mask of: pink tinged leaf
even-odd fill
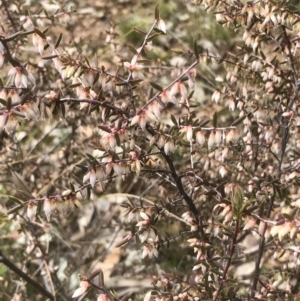
[[[0,129],[6,128],[5,127],[5,126],[7,123],[9,115],[7,111],[4,111],[2,115],[0,117]]]
[[[97,179],[100,179],[98,180],[103,181],[107,179],[105,171],[103,167],[98,167],[96,170],[96,175]]]
[[[140,215],[143,220],[145,220],[149,221],[150,218],[149,217],[145,212],[141,211],[140,210]]]
[[[0,69],[3,65],[5,60],[5,54],[4,54],[0,52]]]
[[[142,243],[146,241],[148,237],[148,233],[149,234],[147,230],[144,231],[144,232],[139,235],[140,242]]]
[[[26,75],[22,73],[21,76],[22,86],[26,88],[27,88],[28,84],[27,76]]]
[[[132,66],[129,62],[125,62],[123,63],[124,65],[127,69],[131,69],[131,65]]]
[[[226,176],[227,172],[227,171],[226,167],[222,166],[221,167],[219,170],[219,172],[222,178],[224,178]]]
[[[122,169],[116,162],[114,165],[113,163],[113,169],[115,174],[119,176],[121,176],[123,174]]]
[[[135,163],[135,170],[137,175],[139,175],[140,174],[141,166],[140,160],[136,160]]]
[[[50,199],[46,198],[44,201],[43,208],[48,221],[48,222],[50,221],[50,217],[52,213],[52,208]]]
[[[145,258],[149,253],[149,251],[148,246],[145,246],[143,247],[142,258]]]
[[[187,136],[186,137],[189,142],[192,142],[193,138],[193,131],[192,126],[187,126],[186,128],[186,132]]]
[[[155,101],[156,102],[152,102],[149,107],[149,109],[156,117],[158,120],[160,117],[160,105],[159,103]]]
[[[151,293],[152,291],[151,290],[146,293],[143,301],[150,301],[151,299]]]
[[[157,146],[160,148],[164,147],[166,143],[166,139],[165,136],[160,136],[157,143]]]
[[[178,82],[176,82],[172,87],[170,91],[170,95],[171,97],[176,96],[179,92],[180,91],[179,88],[180,83]]]
[[[188,80],[188,85],[191,90],[193,90],[195,87],[195,83],[194,79],[190,78]]]
[[[109,137],[108,141],[109,145],[109,148],[112,150],[114,150],[116,146],[116,141],[115,136],[114,134],[110,134]]]
[[[43,52],[44,51],[44,47],[46,44],[46,40],[42,39],[40,39],[38,45],[38,50],[41,56]]]
[[[79,110],[81,110],[85,109],[89,107],[89,103],[87,102],[81,102],[80,105]]]
[[[162,32],[166,34],[166,25],[164,21],[165,20],[159,19],[157,24],[157,28],[162,31]]]
[[[220,130],[216,130],[215,135],[215,143],[218,147],[222,141],[222,132]]]
[[[35,48],[39,47],[38,46],[38,36],[39,38],[38,34],[34,33],[33,33],[32,37],[32,41]]]
[[[144,130],[145,130],[146,126],[146,118],[145,114],[141,114],[140,116],[139,114],[139,122],[138,122],[141,129]]]
[[[131,126],[136,124],[140,122],[139,121],[140,116],[138,115],[137,115],[133,117],[131,122]]]
[[[171,99],[170,92],[165,90],[165,91],[162,92],[159,96],[161,100],[163,103],[167,103],[171,101]]]
[[[83,178],[83,183],[87,182],[90,178],[90,172],[89,172],[85,174]]]
[[[18,72],[15,74],[14,83],[17,88],[21,88],[22,86],[22,73],[20,72]]]
[[[106,174],[109,175],[110,175],[111,172],[113,167],[113,163],[108,163],[106,166]]]
[[[167,155],[174,152],[175,148],[175,146],[173,140],[172,141],[171,139],[167,141],[164,146],[164,151]]]
[[[196,137],[196,142],[201,146],[203,146],[204,145],[206,141],[205,137],[205,133],[201,130],[197,132]]]
[[[18,69],[16,68],[11,68],[8,73],[8,76],[12,76],[16,74]]]
[[[147,121],[155,121],[153,122],[157,121],[157,119],[155,115],[148,110],[144,110],[144,113],[147,118]]]
[[[91,170],[90,171],[90,178],[89,178],[91,186],[94,187],[96,182],[96,173],[94,169],[93,169]]]
[[[29,220],[34,220],[36,215],[37,209],[37,205],[32,202],[29,202],[27,208],[27,216]]]
[[[107,294],[100,294],[97,299],[97,301],[111,301],[111,300]]]
[[[212,96],[212,100],[216,102],[217,104],[219,102],[221,98],[221,94],[220,91],[216,90],[215,90]]]
[[[158,257],[158,251],[153,245],[152,254],[153,255],[156,257]]]
[[[132,74],[132,78],[135,79],[145,79],[145,77],[143,73],[141,71],[137,70],[133,70]]]
[[[78,289],[75,290],[72,296],[72,298],[76,298],[82,295],[90,288],[90,284],[86,281],[81,281]]]
[[[211,131],[210,136],[209,134],[208,144],[208,148],[212,148],[215,144],[215,135],[214,131]]]
[[[179,87],[180,93],[182,97],[186,98],[188,97],[188,93],[186,88],[184,84],[183,83],[179,83]]]

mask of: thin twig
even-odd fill
[[[34,280],[29,276],[21,270],[13,263],[6,257],[3,254],[1,250],[0,251],[0,262],[1,262],[23,279],[34,287],[44,296],[54,301],[55,299],[56,298],[39,283]]]
[[[231,243],[230,248],[230,252],[229,257],[227,261],[227,263],[223,272],[222,279],[220,283],[220,285],[215,296],[213,300],[216,301],[218,298],[223,288],[226,281],[228,271],[231,264],[232,260],[236,245],[239,229],[239,224],[240,222],[238,218],[236,221],[234,233]]]

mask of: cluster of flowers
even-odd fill
[[[159,239],[154,229],[151,224],[151,219],[149,215],[145,212],[141,210],[138,210],[130,205],[126,208],[125,219],[126,222],[136,222],[136,226],[138,229],[135,235],[137,235],[140,241],[143,245],[142,258],[147,257],[152,258],[153,256],[158,257],[158,243]],[[131,240],[133,236],[132,234],[128,234],[119,245],[124,245],[130,240]]]
[[[27,205],[27,216],[29,220],[34,221],[36,217],[37,211],[38,206],[39,202],[43,201],[43,209],[49,223],[52,214],[57,212],[58,211],[64,213],[65,213],[69,210],[73,210],[77,202],[76,193],[75,193],[70,190],[66,190],[52,198],[50,198],[46,197],[45,199],[41,200],[30,200]]]

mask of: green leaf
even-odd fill
[[[147,41],[151,41],[157,37],[160,36],[160,33],[155,33],[151,35],[147,38]]]
[[[37,27],[37,23],[35,17],[34,19],[30,12],[29,9],[27,12],[30,19],[34,27]]]
[[[115,137],[117,146],[120,146],[121,144],[120,138],[118,134],[116,132],[114,136]]]
[[[41,212],[43,206],[43,202],[41,201],[39,201],[37,207],[36,216],[38,216]]]
[[[215,112],[213,116],[213,127],[217,127],[218,117],[218,112]]]
[[[171,115],[171,120],[174,124],[174,125],[178,126],[178,123],[174,115],[172,113]]]
[[[148,59],[139,59],[141,60],[137,60],[137,64],[138,63],[142,64],[149,63],[152,61]]]
[[[289,221],[293,221],[294,219],[292,216],[286,213],[284,213],[282,214],[284,218],[285,218]]]
[[[265,61],[266,57],[265,54],[261,51],[260,50],[260,54]]]
[[[206,120],[202,121],[199,125],[199,127],[203,127],[207,125],[210,121],[211,120]]]
[[[235,186],[232,195],[232,201],[233,213],[235,217],[239,219],[241,217],[242,211],[244,200],[243,192],[240,186]]]
[[[91,189],[88,185],[87,190],[87,197],[86,197],[89,201],[91,194]]]
[[[44,39],[46,39],[46,38],[45,34],[41,32],[38,28],[34,28],[34,32]]]
[[[129,44],[127,44],[127,45],[129,49],[133,54],[137,55],[138,53],[134,47]]]
[[[188,96],[188,99],[192,98],[193,94],[194,94],[194,90],[192,90]],[[198,106],[197,104],[196,106]]]
[[[90,64],[88,59],[85,55],[84,58],[89,68],[90,68]]]
[[[159,85],[153,82],[150,82],[150,85],[155,89],[159,91],[163,92],[163,87],[162,87]]]
[[[5,42],[7,42],[11,41],[16,38],[21,34],[20,30],[19,32],[13,34],[4,39]]]
[[[155,9],[155,19],[158,20],[159,20],[160,16],[159,10],[159,6],[160,5],[156,4]]]
[[[51,26],[46,27],[45,31],[44,29],[43,31],[44,36],[45,35],[49,29],[50,27]]]
[[[152,30],[160,34],[161,35],[166,35],[166,33],[161,30],[157,28],[155,28]]]
[[[242,116],[236,120],[231,124],[231,126],[235,126],[241,123],[247,116],[248,115],[243,115],[245,116]]]
[[[71,84],[67,87],[70,88],[75,88],[82,85],[81,83],[73,83],[75,84]]]
[[[99,163],[96,159],[96,158],[91,155],[87,153],[86,152],[87,157],[95,164],[99,164]]]
[[[107,126],[98,125],[98,129],[99,128],[104,131],[110,133],[111,133],[111,129]]]
[[[16,205],[16,206],[7,211],[7,215],[9,215],[17,211],[22,208],[23,208],[23,205]]]
[[[185,51],[181,50],[183,49],[176,48],[172,48],[171,51],[176,53],[177,54],[181,55],[185,54]]]
[[[28,184],[20,174],[11,169],[12,168],[8,165],[7,165],[9,170],[11,171],[11,179],[14,185],[15,189],[22,193],[23,194],[28,198],[33,199],[33,197],[28,189]]]
[[[21,105],[23,105],[26,101],[30,99],[32,94],[30,93],[32,92],[27,92],[29,93],[24,94],[21,99]]]
[[[4,99],[0,98],[0,103],[5,106],[6,106],[6,101]]]
[[[142,79],[133,79],[135,80],[130,80],[131,85],[132,84],[136,84],[139,83],[143,81]]]
[[[199,59],[199,52],[197,42],[195,39],[193,42],[194,53],[197,60]]]
[[[61,109],[61,114],[63,118],[64,120],[65,118],[65,113],[66,113],[64,104],[63,103],[60,105]]]
[[[133,30],[141,34],[145,35],[148,33],[135,27],[133,27]]]
[[[12,101],[11,97],[8,97],[7,103],[6,106],[7,110],[10,110],[11,109],[11,105]]]
[[[20,199],[12,195],[4,194],[0,194],[0,197],[10,198],[8,199],[12,200],[21,205],[24,205],[24,201],[23,201]]]
[[[74,185],[70,182],[70,184],[69,184],[72,191],[73,191],[74,193],[75,189]]]
[[[58,38],[56,42],[54,47],[55,49],[59,47],[62,37],[62,33],[60,33]]]
[[[42,57],[42,59],[47,60],[52,59],[60,56],[56,54],[55,55],[51,55]]]

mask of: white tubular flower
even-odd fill
[[[33,85],[35,85],[35,80],[32,74],[22,67],[13,67],[13,68],[9,70],[8,75],[11,76],[11,80],[14,85],[18,88],[27,88],[28,86],[28,80]]]
[[[143,79],[145,78],[142,72],[140,71],[145,67],[141,64],[137,64],[137,63],[132,64],[128,62],[124,62],[124,66],[130,71],[133,79]]]
[[[85,293],[91,286],[89,282],[87,281],[81,281],[79,285],[79,289],[78,287],[74,292],[72,296],[72,298],[76,298],[79,297]]]
[[[44,50],[44,48],[47,44],[47,40],[36,33],[33,33],[32,40],[33,38],[33,44],[34,46],[38,51],[42,56],[42,54]]]
[[[159,19],[157,23],[157,28],[160,30],[165,34],[166,34],[166,25],[164,21],[165,20]]]

